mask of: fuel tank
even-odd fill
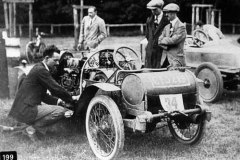
[[[197,83],[195,75],[191,72],[187,70],[183,71],[167,71],[159,72],[139,73],[135,73],[127,75],[124,79],[121,86],[122,93],[123,97],[126,101],[132,105],[136,105],[141,103],[145,94],[150,95],[155,95],[174,94],[195,93],[196,93],[197,89]]]

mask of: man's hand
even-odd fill
[[[74,107],[74,104],[70,103],[67,103],[63,101],[60,99],[58,99],[58,101],[57,105],[61,106],[65,108],[70,108],[70,109]]]
[[[78,101],[78,100],[80,96],[80,95],[76,96],[72,96],[72,98],[74,101]]]
[[[59,106],[63,106],[64,107],[65,106],[65,102],[60,99],[58,99],[57,104]]]

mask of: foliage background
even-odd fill
[[[151,0],[85,0],[84,3],[86,5],[95,5],[98,9],[98,13],[108,24],[121,23],[145,23],[147,17],[151,14],[150,10],[146,9],[146,4]],[[73,17],[72,4],[80,5],[80,0],[35,0],[35,2],[33,5],[33,13],[34,23],[73,23]],[[191,21],[192,8],[191,7],[192,4],[213,4],[215,9],[222,9],[222,23],[240,23],[240,12],[238,12],[240,8],[240,0],[183,0],[164,0],[165,4],[172,3],[176,3],[180,6],[181,10],[179,14],[180,19],[185,22],[190,23]],[[28,5],[24,4],[17,4],[17,23],[22,23],[20,24],[28,23]],[[0,1],[0,26],[4,26],[4,20],[3,3],[4,2]],[[204,12],[201,12],[201,17],[204,17]]]

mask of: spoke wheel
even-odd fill
[[[119,153],[123,148],[124,144],[124,127],[122,117],[118,108],[114,101],[110,98],[106,96],[102,95],[101,95],[94,97],[91,101],[88,107],[86,117],[86,131],[88,140],[91,148],[95,155],[100,159],[108,160],[116,158]]]
[[[29,64],[30,62],[30,65],[33,61],[33,55],[34,45],[37,43],[33,42],[32,43],[28,43],[26,47],[26,57]]]
[[[203,82],[204,83],[199,83],[199,93],[204,102],[213,102],[220,98],[223,92],[223,80],[221,74],[219,70],[214,64],[207,62],[200,64],[199,66],[196,70],[195,73],[196,77],[202,80]]]
[[[20,76],[19,76],[17,84],[17,89],[18,91],[23,82],[26,77],[26,74],[24,73]]]
[[[203,137],[205,130],[205,126],[206,122],[203,117],[202,117],[200,122],[197,124],[189,122],[188,121],[181,118],[174,118],[169,121],[168,122],[169,129],[174,138],[179,142],[185,144],[190,145],[194,145],[200,143]]]
[[[124,47],[119,47],[115,49],[113,53],[113,57],[114,61],[118,68],[120,68],[122,70],[137,70],[141,68],[141,60],[137,53],[132,49],[128,47],[126,47],[122,46]]]
[[[26,48],[26,52],[25,54],[27,55],[25,55],[28,61],[29,64],[30,62],[30,64],[38,62],[42,60],[43,56],[43,52],[46,47],[46,46],[42,41],[39,45],[39,47],[36,47],[36,43],[35,42],[31,42],[27,44]]]

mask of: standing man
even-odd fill
[[[214,41],[219,40],[224,38],[224,36],[220,29],[219,29],[213,25],[209,24],[205,24],[201,21],[198,21],[196,24],[196,29],[200,29],[201,30],[205,32],[203,33],[206,33],[209,39],[209,40],[213,40]]]
[[[36,136],[36,131],[45,134],[47,130],[46,126],[47,127],[57,122],[64,117],[65,113],[70,110],[57,105],[62,102],[61,98],[62,99],[67,102],[72,102],[73,100],[70,94],[55,81],[51,75],[51,73],[55,72],[56,68],[59,63],[60,56],[58,48],[53,45],[46,47],[43,53],[43,61],[35,65],[31,70],[22,83],[17,93],[11,109],[9,115],[11,117],[17,120],[18,122],[25,123],[29,126],[23,130],[23,134],[28,136],[31,140],[35,141],[37,137]],[[46,93],[48,89],[52,94],[60,98],[54,97]],[[41,103],[44,102],[44,104]]]
[[[162,9],[162,8],[164,4],[163,0],[152,0],[147,4],[147,8],[150,9],[151,9],[152,15],[147,19],[146,24],[146,37],[148,41],[146,48],[145,67],[148,68],[160,68],[160,63],[163,49],[162,48],[158,46],[158,38],[161,34],[163,30],[163,29],[169,22],[166,16],[163,14]]]
[[[97,15],[97,11],[96,7],[93,6],[88,9],[88,16],[85,16],[82,21],[80,31],[78,49],[81,50],[86,50],[95,51],[98,49],[98,46],[107,36],[106,28],[104,20],[98,16]]]
[[[169,64],[174,67],[181,66],[185,66],[185,59],[184,52],[183,47],[184,49],[184,43],[187,33],[185,24],[182,23],[177,16],[177,11],[178,13],[180,9],[178,5],[173,3],[170,3],[163,8],[163,11],[167,13],[166,14],[170,22],[164,29],[161,35],[158,40],[158,43],[160,47],[164,48],[164,49],[161,61],[161,68],[165,68],[169,66]]]

